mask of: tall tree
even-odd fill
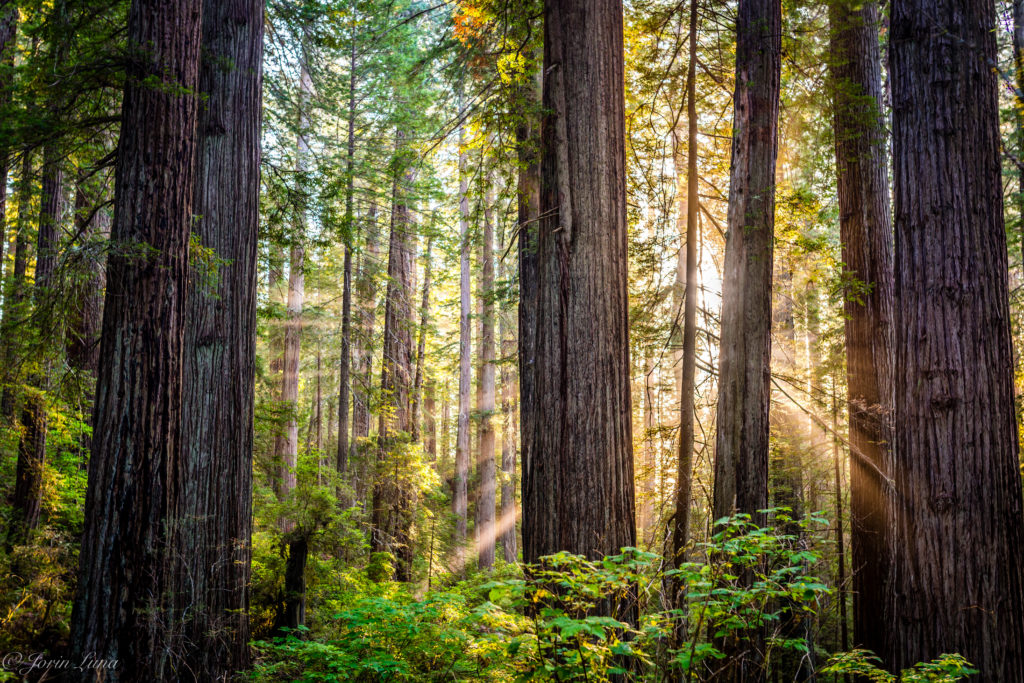
[[[353,29],[350,39],[348,99],[347,108],[347,140],[345,170],[345,218],[343,235],[345,242],[343,268],[342,335],[339,368],[339,401],[338,405],[339,437],[336,460],[336,468],[339,474],[347,473],[350,455],[349,401],[351,390],[350,376],[351,372],[351,316],[353,252],[352,243],[355,233],[354,189],[355,179],[356,112],[357,60],[358,54],[356,33]]]
[[[722,291],[721,333],[713,512],[715,519],[740,511],[764,520],[756,511],[767,508],[768,496],[771,289],[772,283],[775,190],[781,50],[781,6],[779,0],[740,0],[736,28],[736,77],[727,236]]]
[[[895,413],[891,539],[892,582],[887,601],[886,664],[897,669],[951,650],[961,653],[979,669],[981,681],[1024,680],[1024,567],[1017,556],[1024,540],[1024,527],[1013,393],[1006,241],[1003,218],[997,78],[994,0],[895,0],[892,5],[890,71],[892,81],[895,232]]]
[[[413,379],[413,363],[412,321],[414,296],[413,285],[415,262],[415,227],[411,204],[411,194],[416,175],[404,133],[399,132],[396,143],[397,171],[394,179],[391,230],[388,261],[388,282],[386,294],[381,390],[386,407],[381,413],[378,431],[380,446],[372,498],[372,525],[371,548],[376,552],[389,552],[396,558],[395,577],[402,582],[411,580],[413,553],[411,533],[413,508],[413,486],[406,466],[407,446],[411,429],[411,398]]]
[[[134,0],[128,16],[129,76],[126,80],[116,174],[115,209],[102,346],[79,573],[79,587],[72,618],[71,649],[74,657],[116,658],[121,666],[107,674],[110,681],[163,680],[180,664],[176,627],[166,622],[162,607],[174,589],[170,551],[176,531],[170,519],[188,484],[175,476],[182,464],[178,427],[180,417],[182,354],[190,224],[193,213],[194,168],[201,31],[201,0]],[[80,679],[92,679],[94,671],[81,671]]]
[[[476,524],[478,543],[478,567],[482,569],[492,569],[494,561],[496,536],[495,529],[496,478],[495,459],[495,431],[492,417],[495,409],[495,364],[494,253],[493,193],[490,180],[488,176],[484,181],[487,186],[484,192],[484,216],[482,236],[480,298],[482,307],[479,375],[480,401],[478,406],[480,423],[480,447],[478,453],[477,467],[479,490],[476,512]]]
[[[763,526],[765,514],[758,512],[768,507],[771,300],[773,259],[775,189],[781,56],[781,0],[739,0],[736,28],[736,68],[727,233],[723,276],[719,374],[713,498],[713,519],[739,512],[750,514],[755,522]],[[763,631],[756,629],[732,635],[723,646],[727,656],[719,673],[724,680],[753,681],[764,680]]]
[[[698,25],[697,0],[691,0],[689,22],[689,60],[686,87],[686,100],[688,125],[687,140],[686,200],[685,263],[685,287],[683,295],[683,329],[682,366],[680,390],[680,424],[677,460],[678,467],[673,538],[674,566],[679,567],[683,560],[688,539],[690,498],[691,500],[694,439],[695,411],[694,399],[696,356],[696,301],[698,212],[699,208],[697,160],[698,126],[696,111],[696,70]],[[676,192],[683,193],[680,183]]]
[[[545,4],[545,26],[541,184],[538,216],[535,327],[527,344],[535,345],[531,381],[528,429],[524,418],[523,525],[524,560],[534,562],[541,556],[564,550],[597,558],[635,544],[635,528],[627,290],[627,233],[625,187],[623,45],[623,20],[621,0],[548,0]]]
[[[888,185],[885,127],[883,118],[878,3],[837,0],[830,7],[830,64],[834,93],[834,123],[842,257],[849,283],[844,299],[849,425],[849,437],[852,455],[850,467],[851,542],[854,606],[854,635],[859,646],[881,653],[887,639],[883,609],[889,570],[887,542],[887,501],[884,473],[889,471],[893,398],[893,252]]]
[[[256,256],[259,215],[263,0],[247,0],[233,4],[204,0],[202,27],[202,59],[198,91],[203,95],[198,124],[199,139],[196,158],[193,237],[218,260],[216,274],[193,271],[188,302],[182,373],[181,466],[176,475],[183,489],[176,515],[181,525],[177,554],[176,610],[182,615],[183,656],[197,678],[221,680],[248,666],[248,593],[250,558],[253,422],[256,320]]]
[[[284,433],[277,436],[275,443],[275,457],[280,467],[279,491],[283,499],[297,488],[298,442],[298,394],[305,285],[305,245],[307,228],[308,178],[310,157],[309,138],[311,131],[310,109],[313,87],[309,60],[310,40],[307,28],[303,25],[299,72],[298,97],[298,122],[295,159],[296,199],[294,232],[290,249],[287,294],[286,319],[284,332],[280,400],[288,412]],[[283,520],[288,550],[283,591],[282,612],[278,615],[279,625],[294,628],[304,624],[306,603],[305,594],[305,567],[308,550],[308,540],[305,535],[306,530],[297,527],[294,520]]]
[[[460,293],[459,375],[458,386],[458,409],[453,500],[453,512],[456,518],[455,545],[461,559],[467,532],[469,460],[470,441],[469,396],[471,379],[470,340],[471,333],[470,320],[469,204],[464,131],[460,127],[459,140],[459,177]],[[459,559],[460,568],[463,561]]]
[[[14,0],[0,0],[0,114],[6,115],[13,101],[13,73],[18,20],[19,16],[18,5]],[[7,184],[11,155],[11,150],[8,144],[1,144],[0,149],[0,271],[2,271],[4,250],[6,240],[7,198]]]

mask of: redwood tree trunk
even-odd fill
[[[412,314],[414,297],[413,282],[415,239],[413,218],[409,203],[409,195],[416,171],[409,169],[395,179],[388,267],[381,390],[388,409],[382,411],[379,428],[380,448],[373,488],[371,549],[375,552],[389,551],[396,558],[395,576],[398,581],[410,581],[413,556],[411,539],[414,487],[408,472],[405,449],[411,429],[411,396],[413,380]],[[403,154],[403,135],[399,134],[398,153]]]
[[[713,498],[713,520],[738,512],[750,514],[755,523],[762,527],[767,519],[758,511],[768,507],[771,300],[773,261],[775,187],[781,52],[781,0],[739,0],[737,21],[736,77],[728,222],[723,279],[719,376]],[[725,681],[764,681],[764,632],[757,629],[731,636],[723,646],[727,655],[719,674]]]
[[[960,652],[980,670],[979,681],[1024,681],[1024,568],[1019,559],[1024,533],[1014,405],[1006,241],[1003,216],[997,88],[995,1],[895,0],[892,5],[890,68],[893,98],[895,254],[895,411],[891,540],[892,582],[888,598],[886,663],[895,669],[948,652]]]
[[[752,514],[758,523],[765,520],[757,511],[767,507],[768,496],[771,288],[772,284],[775,176],[779,96],[781,9],[779,0],[740,0],[737,21],[736,85],[727,237],[723,281],[721,336],[713,514],[715,519],[740,511]]]
[[[531,424],[523,433],[523,547],[526,562],[563,550],[596,558],[636,544],[635,526],[627,288],[627,234],[625,184],[622,4],[620,0],[549,0],[545,4],[544,102],[545,118],[542,130],[542,177],[537,238],[537,285],[534,364],[523,372],[532,374],[531,396],[524,395]],[[620,612],[623,618],[636,618],[632,610]]]
[[[129,13],[127,36],[133,58],[125,88],[116,178],[115,209],[102,346],[79,573],[79,587],[72,618],[71,659],[78,661],[87,654],[99,659],[116,658],[121,666],[106,673],[108,681],[166,680],[183,648],[166,602],[174,587],[170,551],[176,531],[170,518],[187,489],[176,475],[182,464],[178,429],[180,417],[182,356],[190,226],[192,221],[197,107],[201,25],[201,0],[134,0]],[[82,680],[94,680],[95,671],[86,670],[74,675]],[[151,87],[150,79],[168,87]]]
[[[844,295],[850,447],[851,554],[853,570],[854,634],[857,645],[881,654],[889,637],[883,610],[889,573],[887,541],[887,498],[880,472],[888,472],[893,400],[893,250],[889,202],[885,131],[883,116],[877,3],[845,0],[831,5],[830,16],[836,159],[842,255],[847,277],[856,283]]]
[[[263,0],[228,3],[204,0],[202,30],[203,57],[198,88],[204,97],[199,114],[199,138],[196,164],[193,236],[221,262],[214,285],[203,285],[203,277],[193,277],[186,310],[189,324],[185,334],[182,377],[181,466],[176,475],[183,487],[176,514],[182,528],[177,549],[175,607],[181,616],[184,653],[194,674],[206,680],[220,680],[248,666],[248,591],[250,558],[253,422],[255,369],[257,236],[259,213]]]

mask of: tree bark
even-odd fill
[[[840,235],[847,280],[851,281],[844,296],[850,451],[851,554],[853,571],[854,635],[857,645],[882,653],[888,638],[884,609],[889,573],[887,517],[888,499],[880,473],[889,472],[889,448],[892,440],[893,378],[893,251],[888,188],[885,125],[883,120],[878,6],[875,2],[854,3],[844,0],[830,6],[830,19],[838,198],[840,205]]]
[[[531,384],[530,427],[524,431],[523,492],[523,560],[535,563],[539,557],[563,550],[596,558],[636,543],[634,499],[627,285],[627,232],[625,186],[623,50],[623,20],[621,0],[549,0],[545,3],[544,102],[545,115],[542,130],[542,177],[537,238],[537,286],[535,334],[526,346],[535,345]],[[630,620],[637,618],[634,607],[608,604],[601,608]]]
[[[400,581],[411,581],[413,554],[411,532],[415,484],[410,478],[407,465],[407,447],[411,430],[411,401],[413,366],[412,319],[415,234],[409,196],[416,176],[415,169],[410,167],[400,172],[394,182],[391,231],[389,249],[381,390],[386,409],[382,410],[378,429],[380,446],[373,488],[371,549],[375,552],[389,552],[395,557],[395,578]],[[395,152],[402,158],[406,153],[404,135],[400,131]]]
[[[775,184],[780,71],[781,9],[779,0],[740,0],[737,22],[736,84],[727,239],[723,279],[721,336],[713,514],[716,520],[737,511],[751,514],[757,524],[766,521],[758,511],[768,506],[768,455],[770,380],[770,338]]]
[[[411,421],[413,442],[419,442],[421,434],[421,406],[423,402],[423,388],[425,369],[425,350],[427,331],[429,320],[429,308],[430,296],[433,236],[427,239],[426,251],[424,257],[424,278],[420,311],[420,323],[418,329],[418,337],[416,355],[416,365],[412,399],[412,410]]]
[[[479,492],[477,503],[476,525],[478,538],[478,568],[488,570],[493,569],[496,537],[495,520],[496,487],[495,446],[496,441],[493,419],[495,407],[495,358],[494,257],[493,193],[489,176],[485,181],[487,186],[484,195],[484,212],[480,293],[482,308],[480,350],[480,402],[478,406],[480,417],[480,445],[477,464]]]
[[[517,316],[518,335],[517,340],[518,353],[520,460],[525,470],[525,463],[531,461],[532,436],[535,422],[533,410],[535,406],[534,372],[536,356],[536,342],[538,269],[537,236],[540,211],[540,121],[542,73],[536,54],[530,53],[527,61],[534,67],[534,72],[516,91],[512,106],[517,119],[515,135],[518,166],[517,189],[517,207],[519,302]]]
[[[344,228],[345,244],[343,272],[342,334],[339,381],[339,399],[338,408],[339,436],[336,461],[337,472],[341,475],[347,474],[351,450],[349,417],[351,358],[352,249],[354,237],[356,233],[354,207],[356,99],[356,86],[357,50],[356,37],[353,32],[350,46],[346,165],[345,221]]]
[[[460,572],[464,563],[463,555],[467,532],[470,434],[469,399],[471,379],[470,338],[471,334],[470,321],[469,207],[468,202],[467,162],[464,147],[464,132],[460,127],[459,140],[459,157],[460,195],[459,205],[460,219],[460,313],[458,407],[453,504],[453,513],[456,518],[456,524],[454,544],[457,550]]]
[[[14,417],[17,397],[16,387],[20,375],[19,343],[15,331],[26,317],[25,307],[28,294],[27,271],[30,248],[30,207],[34,188],[31,151],[26,150],[22,155],[22,162],[18,188],[18,219],[16,225],[15,247],[13,265],[4,299],[2,327],[3,334],[0,338],[0,350],[3,356],[3,384],[0,399],[0,417],[10,420]]]
[[[960,652],[980,670],[979,681],[1024,680],[1024,566],[1018,561],[1024,533],[1013,389],[1006,244],[1002,202],[996,63],[995,2],[936,2],[932,0],[895,0],[892,5],[890,64],[893,99],[895,254],[895,412],[891,538],[892,582],[888,597],[886,663],[896,670],[947,652]]]
[[[736,28],[737,42],[733,132],[728,221],[723,279],[719,378],[713,500],[714,520],[738,512],[750,514],[754,523],[762,527],[767,520],[761,510],[768,506],[771,313],[775,191],[781,51],[781,6],[779,0],[740,0]],[[723,646],[727,655],[720,672],[722,680],[764,681],[763,628],[731,637]]]
[[[0,112],[6,112],[11,106],[13,99],[13,78],[9,75],[13,72],[18,20],[18,3],[13,0],[0,0],[0,70],[4,71],[0,79]],[[7,182],[10,163],[11,146],[4,144],[0,146],[0,276],[2,276],[6,239],[6,226]]]
[[[682,367],[680,391],[680,427],[677,457],[678,466],[673,537],[674,566],[678,569],[684,560],[688,537],[692,484],[695,414],[696,320],[697,250],[698,213],[699,207],[697,162],[698,158],[698,124],[696,112],[696,70],[698,25],[697,0],[690,0],[689,59],[686,93],[688,129],[687,140],[685,264],[685,288],[683,296],[683,328]],[[675,599],[678,606],[682,605],[681,586],[677,585]]]
[[[198,124],[199,138],[195,165],[194,238],[213,253],[219,265],[214,276],[192,270],[186,314],[189,322],[185,335],[182,372],[181,467],[176,474],[183,491],[175,514],[181,527],[177,552],[175,608],[181,619],[184,654],[195,676],[210,681],[224,679],[249,666],[248,595],[250,559],[253,423],[256,323],[256,268],[259,213],[263,11],[263,0],[229,3],[207,0],[203,3],[202,50],[199,90],[203,97]]]
[[[503,305],[499,310],[499,335],[501,355],[501,366],[500,373],[502,429],[501,463],[502,477],[500,491],[500,515],[497,529],[500,536],[504,560],[507,564],[516,562],[518,553],[516,529],[517,517],[515,495],[516,461],[516,434],[514,397],[517,393],[514,378],[514,370],[507,360],[516,356],[516,343],[514,333]],[[506,275],[503,258],[498,260],[498,281],[505,281]],[[503,228],[500,235],[499,253],[506,253],[506,234]]]
[[[364,222],[366,229],[365,249],[360,256],[360,264],[355,290],[358,301],[358,329],[355,335],[356,344],[353,353],[352,409],[352,424],[350,446],[350,458],[356,457],[356,466],[351,478],[356,501],[364,505],[367,481],[368,458],[364,448],[365,440],[370,434],[373,391],[372,365],[374,345],[374,330],[376,315],[376,288],[379,253],[379,239],[375,204],[370,204]]]
[[[99,349],[105,282],[105,259],[101,246],[110,236],[111,213],[98,207],[105,193],[105,189],[87,178],[84,169],[79,168],[76,181],[75,202],[75,232],[79,235],[81,257],[76,264],[76,277],[72,299],[72,309],[66,340],[66,352],[70,366],[79,372],[95,376],[99,366]]]
[[[132,59],[125,88],[116,176],[115,209],[102,346],[79,572],[79,587],[72,618],[71,659],[78,662],[87,654],[97,659],[118,659],[120,667],[106,672],[108,681],[165,680],[178,665],[184,649],[167,603],[175,591],[171,554],[177,530],[171,518],[189,483],[176,476],[183,464],[178,430],[181,413],[181,379],[189,237],[192,216],[197,112],[201,24],[201,0],[135,0],[130,7],[127,33]],[[96,671],[85,670],[72,675],[81,680],[94,680]],[[152,79],[166,87],[151,87]]]

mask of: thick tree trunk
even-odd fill
[[[534,363],[531,369],[530,428],[524,431],[523,492],[523,543],[526,562],[563,550],[596,558],[636,544],[628,328],[622,8],[621,0],[547,0],[545,10],[543,164],[537,242],[537,288]],[[636,619],[634,607],[604,605],[626,619]]]
[[[843,0],[830,6],[830,19],[836,155],[842,258],[852,284],[844,296],[850,446],[851,555],[853,571],[854,635],[857,645],[881,654],[889,637],[883,610],[889,573],[887,519],[887,498],[881,473],[888,472],[893,402],[893,252],[881,78],[878,3]]]
[[[457,550],[459,571],[464,563],[463,555],[467,532],[470,435],[469,397],[471,381],[470,336],[470,305],[469,214],[467,173],[463,131],[460,127],[459,151],[460,198],[459,202],[460,222],[460,311],[458,407],[453,503],[453,513],[456,519],[456,524],[454,544]]]
[[[771,294],[773,255],[775,172],[779,97],[781,10],[779,0],[740,0],[737,24],[736,86],[727,239],[724,272],[713,514],[716,519],[738,511],[752,514],[758,523],[765,519],[756,512],[768,505],[768,463]]]
[[[375,552],[389,552],[395,557],[395,578],[400,581],[411,581],[413,554],[411,534],[415,484],[410,478],[407,465],[407,446],[411,429],[411,396],[413,380],[413,354],[412,331],[415,230],[409,197],[415,178],[415,169],[409,168],[395,178],[388,266],[381,391],[387,408],[381,412],[379,431],[380,447],[373,487],[371,549]],[[404,154],[404,136],[399,132],[396,153]]]
[[[479,494],[477,501],[476,524],[478,539],[478,568],[488,570],[493,568],[496,542],[495,517],[496,489],[495,448],[496,439],[493,418],[495,407],[495,338],[494,277],[494,252],[493,194],[489,177],[484,198],[484,212],[480,293],[482,308],[481,324],[479,386],[480,392],[479,414],[480,444],[477,463]]]
[[[201,25],[201,0],[134,0],[129,11],[127,36],[133,61],[126,81],[116,176],[116,199],[102,345],[79,574],[79,587],[72,618],[71,659],[78,662],[87,654],[97,659],[118,659],[119,668],[106,671],[107,681],[166,680],[180,663],[184,645],[167,604],[175,590],[171,555],[177,531],[171,518],[189,483],[176,476],[182,465],[178,428],[180,419],[182,355],[190,225],[192,221],[197,112]],[[79,680],[94,680],[96,671],[87,670],[74,674]],[[152,87],[150,79],[167,87]]]
[[[177,554],[175,605],[182,621],[183,654],[198,679],[221,680],[248,666],[248,590],[250,567],[252,464],[256,320],[256,266],[259,213],[263,0],[247,0],[233,4],[204,0],[202,30],[203,57],[199,85],[203,100],[199,113],[194,212],[198,217],[192,235],[219,260],[218,273],[212,281],[193,271],[186,312],[189,323],[185,335],[182,378],[181,468],[176,474],[183,487],[176,514],[181,526]]]
[[[738,512],[749,513],[756,524],[763,525],[767,519],[760,511],[768,506],[771,293],[772,287],[775,186],[781,50],[781,8],[779,0],[740,0],[736,27],[737,43],[733,134],[728,223],[723,280],[720,355],[713,503],[714,520]],[[764,680],[763,633],[759,630],[732,637],[724,645],[727,656],[720,674],[724,680],[753,681]]]
[[[995,1],[939,2],[932,0],[895,0],[892,5],[890,68],[893,97],[895,256],[895,413],[891,539],[892,582],[888,596],[886,664],[896,669],[949,652],[960,652],[980,670],[979,681],[1024,681],[1024,566],[1018,561],[1024,530],[1013,392],[1006,241],[1003,218],[996,64]]]
[[[1016,88],[1015,99],[1015,125],[1016,151],[1019,159],[1024,159],[1024,0],[1012,0],[1012,24],[1013,36],[1012,43],[1014,55],[1014,84]],[[1018,170],[1018,186],[1016,202],[1019,222],[1018,228],[1021,253],[1021,265],[1024,270],[1024,171]]]

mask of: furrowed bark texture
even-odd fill
[[[716,519],[738,511],[752,514],[758,523],[765,519],[756,512],[768,506],[768,441],[769,433],[771,292],[773,259],[774,206],[780,71],[781,9],[779,0],[740,0],[737,21],[736,85],[727,237],[724,270],[713,514]]]
[[[892,5],[890,68],[893,98],[895,261],[895,424],[891,540],[892,582],[888,603],[889,637],[885,663],[896,670],[947,652],[960,652],[980,670],[977,681],[1024,681],[1024,567],[1018,559],[1024,535],[1013,390],[1006,243],[1002,205],[996,64],[996,14],[993,0],[896,0]]]
[[[373,488],[371,549],[375,552],[391,552],[395,558],[395,578],[400,581],[410,581],[413,556],[411,537],[414,486],[407,471],[405,450],[411,429],[411,397],[413,378],[412,314],[414,297],[415,235],[409,195],[415,179],[415,169],[410,169],[395,180],[389,253],[381,389],[386,408],[382,411],[379,424],[380,448]],[[397,153],[403,153],[400,134]]]
[[[202,30],[203,54],[199,86],[204,98],[199,111],[194,211],[198,218],[192,231],[204,248],[212,250],[219,264],[214,278],[193,271],[188,302],[182,378],[181,465],[177,475],[182,491],[176,515],[180,528],[176,557],[176,609],[183,623],[184,658],[199,680],[221,680],[248,666],[248,591],[250,560],[252,466],[256,320],[256,268],[260,172],[263,0],[204,1]]]
[[[182,663],[175,658],[181,651],[165,602],[174,588],[169,551],[174,530],[169,520],[183,491],[176,474],[181,466],[179,433],[183,332],[194,180],[193,161],[196,145],[197,88],[200,52],[201,0],[134,0],[129,13],[127,36],[132,58],[124,94],[121,133],[116,173],[115,208],[102,345],[79,574],[79,589],[72,618],[71,657],[117,658],[121,666],[107,673],[107,681],[168,680]],[[74,674],[82,680],[94,680],[96,672],[87,670]],[[154,87],[142,83],[148,76],[167,87]]]
[[[857,645],[881,653],[888,638],[883,610],[888,577],[887,506],[886,484],[879,472],[889,472],[893,397],[893,247],[889,205],[885,126],[883,118],[877,2],[855,3],[843,0],[830,6],[830,18],[835,138],[842,255],[847,277],[855,281],[844,296],[850,446],[853,453],[850,464],[851,545],[854,605],[854,633]]]
[[[542,178],[537,239],[537,285],[534,364],[532,369],[531,426],[524,432],[523,495],[523,543],[526,562],[563,550],[596,558],[636,544],[628,325],[624,130],[622,5],[619,0],[550,0],[545,4],[544,107],[547,113],[542,128]]]

